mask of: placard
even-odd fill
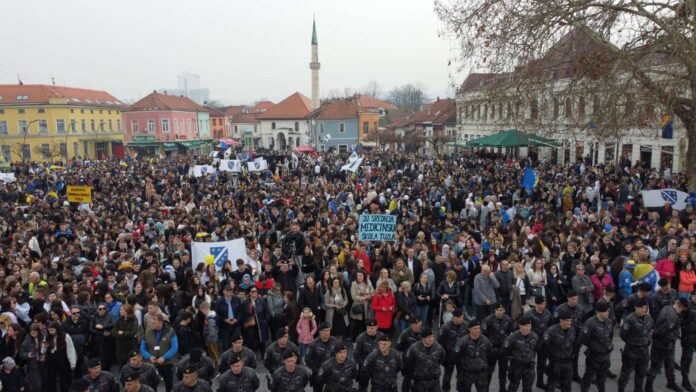
[[[67,198],[69,202],[88,203],[92,203],[92,187],[88,186],[68,185],[66,193],[67,193]]]
[[[377,214],[363,214],[359,216],[359,224],[358,237],[359,241],[396,241],[396,225],[397,220],[395,215]]]

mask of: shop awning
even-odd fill
[[[189,141],[178,141],[177,143],[181,146],[185,147],[186,148],[197,148],[205,145],[209,145],[211,141],[199,140],[191,140]]]
[[[516,129],[511,129],[492,135],[469,141],[465,144],[470,147],[503,147],[507,148],[526,147],[559,147],[559,144],[554,140],[535,135],[522,132]]]
[[[132,148],[130,147],[143,148],[158,147],[160,143],[156,142],[130,142],[132,143],[128,143],[127,142],[126,147]]]
[[[164,150],[167,151],[176,151],[178,150],[178,146],[177,143],[171,142],[164,142],[163,145]]]

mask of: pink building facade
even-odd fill
[[[140,140],[149,140],[160,143],[165,142],[175,142],[181,140],[195,140],[198,136],[198,117],[196,112],[170,111],[136,111],[132,112],[123,112],[124,126],[125,130],[124,137],[125,142],[136,142]],[[155,138],[150,138],[144,139],[143,136],[152,136]]]

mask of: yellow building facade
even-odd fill
[[[101,159],[113,157],[123,158],[123,132],[122,109],[126,106],[120,101],[104,91],[42,85],[0,85],[0,158],[6,162],[29,161],[52,162],[65,162],[73,158]]]

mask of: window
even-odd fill
[[[90,110],[90,114],[94,114],[94,110]]]
[[[236,134],[238,131],[238,127],[236,124],[234,127],[234,133]]]
[[[297,132],[299,132],[299,122],[295,122],[294,125],[294,130]]]
[[[24,95],[17,95],[16,98],[18,100],[27,100],[28,98],[28,96]]]
[[[25,109],[18,109],[18,114],[23,114],[25,113]]]
[[[150,133],[154,133],[156,129],[156,124],[155,120],[149,119],[147,125],[147,131]]]
[[[179,124],[178,120],[173,120],[173,124],[174,132],[177,133],[178,131],[178,124]]]
[[[2,145],[0,149],[0,151],[5,162],[11,162],[12,159],[11,154],[11,147],[8,145]]]
[[[345,123],[339,123],[339,133],[345,133]]]
[[[348,150],[348,145],[342,144],[340,145],[338,145],[338,152],[341,153],[346,153]]]
[[[89,142],[83,142],[84,156],[85,157],[89,157]]]
[[[162,132],[169,133],[170,129],[169,128],[169,119],[162,119]]]
[[[0,109],[0,114],[5,114],[5,110],[4,109]]]
[[[74,113],[74,109],[72,107],[70,110],[70,113]]]
[[[595,95],[594,97],[593,95],[592,109],[594,117],[597,118],[597,115],[600,114],[601,109],[600,106],[600,101],[599,96]]]
[[[182,118],[180,121],[179,119],[180,125],[179,130],[182,132],[186,131],[185,130],[185,126],[184,121]]]
[[[47,159],[51,158],[50,147],[50,145],[45,143],[40,145],[42,157],[43,159]]]
[[[102,119],[99,124],[99,130],[102,131],[104,130],[104,127],[105,123]]]
[[[61,119],[57,119],[56,122],[56,131],[59,133],[64,133],[66,132],[65,125],[65,120]]]
[[[74,155],[77,156],[79,155],[79,142],[73,142],[73,147]]]
[[[138,120],[131,120],[131,131],[132,133],[136,133],[139,131],[139,127]]]
[[[187,119],[187,131],[191,132],[190,131],[192,130],[192,121],[191,119]]]
[[[536,98],[535,98],[531,100],[530,105],[530,115],[532,120],[537,120],[539,116],[539,107],[538,102]]]
[[[271,129],[274,130],[276,129],[276,124],[277,123],[273,122],[271,124]]]
[[[71,129],[73,133],[76,133],[77,131],[76,119],[72,119],[70,125],[70,129]]]
[[[37,113],[41,113],[39,114],[45,113],[45,109],[41,108],[39,108],[38,110],[37,108]]]
[[[113,131],[113,123],[111,119],[109,119],[108,122],[108,129],[110,132]]]
[[[121,122],[121,120],[119,119],[117,119],[117,129],[119,132],[122,131]]]
[[[96,123],[94,119],[93,118],[90,122],[91,127],[91,131],[96,131]]]
[[[30,145],[28,144],[23,144],[22,147],[22,159],[26,161],[27,160],[31,160],[31,152]]]
[[[7,123],[6,121],[0,121],[0,134],[6,135],[8,134],[8,130]]]
[[[363,122],[363,132],[364,134],[368,134],[369,132],[369,122]]]
[[[29,128],[28,121],[26,120],[19,120],[18,123],[18,128],[20,133],[27,133]]]
[[[67,160],[67,153],[68,155],[67,148],[67,144],[64,142],[60,142],[62,143],[59,143],[60,156],[62,157],[66,157]]]
[[[490,116],[491,120],[494,120],[495,118],[496,113],[495,108],[496,110],[495,104],[491,104],[491,109]]]
[[[578,113],[579,117],[584,118],[585,116],[585,98],[584,96],[580,96],[579,98],[578,105]]]
[[[324,131],[324,124],[322,123],[323,124],[319,124],[320,133],[323,133]]]
[[[558,118],[559,112],[559,102],[557,98],[554,98],[553,101],[553,111],[552,115],[554,120]]]
[[[80,109],[80,113],[83,114],[84,114],[84,109]]]
[[[572,101],[570,97],[566,98],[564,106],[564,114],[565,118],[572,118]]]
[[[631,117],[634,115],[635,107],[635,102],[632,98],[628,97],[627,96],[625,103],[625,116],[627,117]]]
[[[47,120],[39,120],[38,123],[39,129],[39,133],[47,133],[48,131]]]

